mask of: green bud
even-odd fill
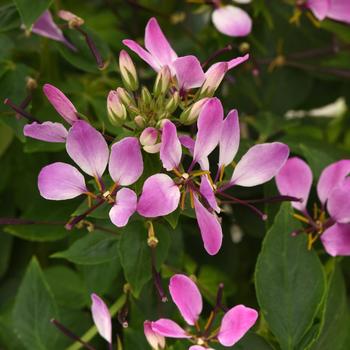
[[[125,107],[121,102],[119,98],[118,93],[114,90],[113,90],[109,92],[107,100],[107,105],[108,117],[110,121],[113,125],[119,125],[123,123],[126,120],[127,116],[127,112]]]
[[[145,126],[145,120],[141,115],[137,115],[134,119],[134,121],[137,127],[140,127],[138,128],[143,129]]]
[[[179,93],[177,90],[168,101],[166,104],[165,109],[166,111],[170,113],[170,114],[174,112],[178,106],[180,101]]]
[[[156,78],[156,79],[153,90],[155,96],[158,96],[166,93],[169,87],[171,78],[171,74],[170,70],[168,66],[164,66],[159,72]]]
[[[124,105],[128,107],[131,105],[134,105],[134,100],[133,98],[124,88],[118,87],[117,90],[116,90],[119,97],[119,98]]]
[[[199,115],[204,104],[207,102],[208,98],[202,98],[183,111],[180,116],[180,122],[185,125],[190,125],[194,123],[197,119]]]
[[[120,53],[119,58],[119,66],[122,79],[125,87],[130,90],[135,92],[138,88],[138,78],[136,70],[133,62],[128,53],[124,50],[123,49]]]
[[[144,105],[150,105],[152,101],[152,96],[147,87],[143,86],[141,92],[141,100]]]

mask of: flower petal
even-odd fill
[[[214,25],[218,31],[226,35],[236,37],[247,36],[251,32],[252,28],[252,20],[248,14],[248,13],[241,9],[241,8],[230,5],[220,7],[213,11],[212,16],[212,20]]]
[[[45,10],[42,14],[36,21],[33,25],[32,32],[41,36],[49,38],[56,41],[61,42],[73,51],[77,51],[74,45],[71,44],[64,36],[60,28],[55,23],[49,10]]]
[[[210,98],[203,107],[201,111],[198,119],[197,124],[198,129],[197,136],[195,143],[193,155],[194,161],[199,161],[210,154],[214,150],[218,143],[220,138],[223,119],[223,108],[221,103],[219,99],[215,98]]]
[[[164,349],[165,347],[165,338],[161,335],[158,334],[152,330],[151,323],[150,321],[145,321],[144,324],[144,333],[149,344],[151,345],[152,349],[158,350],[160,347],[160,349]]]
[[[60,123],[56,123],[47,121],[47,122],[40,123],[34,122],[30,124],[27,124],[24,126],[23,133],[25,136],[44,141],[48,142],[52,142],[65,143],[68,132],[64,126]]]
[[[38,186],[40,193],[40,195],[46,199],[53,200],[65,200],[74,198],[88,191],[86,187],[83,175],[74,167],[72,165],[60,162],[56,162],[42,168],[38,177]]]
[[[230,309],[224,316],[222,320],[221,325],[218,336],[218,339],[221,344],[225,346],[232,346],[242,338],[247,332],[255,323],[258,317],[258,312],[251,308],[246,307],[243,305],[239,305]]]
[[[209,94],[209,95],[214,93],[222,81],[225,75],[228,70],[228,63],[226,62],[219,62],[214,64],[206,71],[205,76],[205,80],[201,89],[201,92],[205,94]]]
[[[202,68],[200,63],[197,57],[191,55],[185,56],[177,58],[172,64],[174,68],[178,83],[180,89],[188,90],[194,88],[200,87],[203,83],[205,79],[205,75]]]
[[[335,20],[340,21],[347,23],[350,23],[350,2],[347,0],[332,0],[331,2],[330,0],[330,5],[326,16],[330,18]]]
[[[153,217],[164,216],[169,214],[175,210],[178,206],[180,198],[180,192],[178,186],[174,182],[168,175],[162,174],[155,174],[148,178],[144,183],[142,193],[139,199],[137,210],[139,214],[145,217]]]
[[[112,145],[109,163],[109,172],[112,179],[118,184],[123,186],[127,186],[132,184],[137,181],[142,174],[143,170],[143,161],[140,146],[137,138],[133,137],[124,137],[121,141],[117,142]]]
[[[136,211],[137,205],[137,197],[134,191],[128,188],[122,188],[117,192],[116,197],[116,202],[109,212],[109,216],[112,223],[118,227],[124,227],[128,222],[131,215]]]
[[[92,302],[91,309],[93,320],[99,333],[108,343],[112,343],[112,331],[111,316],[108,308],[102,299],[97,295],[93,293],[91,296]]]
[[[177,136],[176,126],[170,121],[166,121],[163,126],[162,132],[160,154],[160,158],[163,164],[163,166],[168,172],[179,166],[181,159],[182,155],[182,151],[181,144]]]
[[[76,109],[72,103],[59,89],[54,86],[50,84],[45,84],[43,87],[43,91],[49,101],[58,113],[70,124],[72,124],[78,120],[78,113]]]
[[[343,183],[334,189],[330,194],[327,203],[327,208],[329,213],[333,219],[339,223],[350,223],[350,178],[347,178]]]
[[[173,321],[169,319],[160,319],[152,323],[151,321],[151,324],[152,330],[158,334],[166,337],[177,338],[191,338],[191,336],[187,334],[185,330],[181,328],[178,324]]]
[[[256,145],[249,149],[238,163],[234,170],[231,180],[231,184],[250,187],[262,184],[272,179],[279,171],[288,159],[289,153],[289,149],[287,145],[277,142],[269,143]]]
[[[69,155],[84,172],[92,176],[100,178],[105,170],[108,162],[109,152],[108,146],[104,138],[101,133],[94,129],[91,125],[84,121],[81,120],[74,123],[68,133],[66,144],[66,148]]]
[[[166,65],[171,66],[171,64],[177,57],[177,55],[170,45],[168,41],[162,31],[156,19],[153,16],[148,22],[146,26],[145,33],[145,45],[146,49],[150,52],[152,56],[156,58],[161,65],[162,66]]]
[[[189,350],[212,350],[212,348],[205,348],[199,345],[194,345],[190,347]]]
[[[296,209],[300,211],[305,211],[310,191],[312,184],[313,177],[312,172],[310,168],[306,162],[301,159],[297,157],[291,157],[287,161],[275,178],[278,190],[283,195],[293,196],[302,199],[302,202],[292,202],[292,206]]]
[[[234,58],[227,62],[228,66],[228,70],[230,70],[243,63],[249,59],[249,54],[246,54],[246,55]]]
[[[198,319],[203,307],[202,297],[199,290],[197,286],[190,278],[185,275],[181,274],[176,274],[170,279],[169,290],[172,298],[186,322],[190,325],[194,326]]]
[[[317,186],[317,192],[320,200],[324,205],[327,200],[329,196],[333,189],[339,185],[346,177],[346,176],[350,174],[350,160],[341,160],[331,164],[324,169],[321,174]]]
[[[161,68],[162,67],[160,63],[147,51],[136,42],[133,40],[126,39],[122,41],[125,46],[126,46],[134,52],[143,60],[151,66],[154,70],[158,72]]]
[[[186,135],[180,135],[179,138],[180,141],[183,146],[187,148],[192,155],[193,155],[194,150],[195,142],[190,136]],[[198,161],[199,164],[202,170],[209,170],[209,162],[208,157],[203,157],[202,159]]]
[[[205,175],[201,177],[200,192],[201,194],[206,200],[212,209],[216,211],[218,213],[220,213],[220,209],[217,203],[214,190],[207,176]]]
[[[217,254],[221,247],[222,243],[222,229],[220,224],[215,214],[210,213],[200,202],[196,196],[194,196],[194,204],[197,221],[200,229],[201,234],[205,249],[209,255],[213,255]]]
[[[334,257],[337,256],[350,256],[350,224],[339,224],[337,223],[325,230],[326,231],[322,234],[321,239],[324,247],[328,254]]]
[[[321,21],[325,19],[326,16],[330,6],[330,0],[308,0],[305,5],[308,8],[312,11],[316,18]]]
[[[233,160],[238,150],[240,141],[240,128],[239,123],[238,114],[237,110],[231,110],[223,122],[222,130],[219,145],[219,169],[223,166],[228,166]]]

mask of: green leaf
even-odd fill
[[[315,252],[307,250],[306,236],[302,234],[292,238],[291,233],[301,227],[292,216],[291,205],[286,203],[282,205],[273,225],[266,235],[256,267],[255,275],[257,298],[263,315],[283,350],[299,349],[298,344],[312,325],[325,293],[325,277],[321,263]]]
[[[119,246],[119,253],[126,280],[130,283],[134,296],[138,297],[144,285],[150,280],[152,275],[151,254],[151,249],[147,243],[147,229],[144,225],[137,222],[132,222],[123,230]],[[170,241],[168,230],[165,226],[161,225],[155,227],[156,235],[159,241],[159,242],[156,248],[156,267],[158,270],[166,257],[169,249]]]
[[[50,350],[55,349],[55,343],[59,334],[55,328],[50,325],[50,319],[58,317],[57,307],[52,293],[47,283],[37,260],[34,256],[31,261],[19,288],[13,313],[13,324],[18,335],[25,347],[30,350]]]
[[[27,28],[31,28],[32,24],[36,21],[45,10],[49,7],[52,0],[37,0],[35,1],[35,5],[34,7],[32,2],[27,0],[13,0],[23,21],[23,22]]]
[[[55,258],[62,258],[77,264],[86,265],[94,265],[104,263],[118,258],[118,243],[120,237],[101,232],[96,231],[86,234],[84,237],[76,241],[65,251],[55,253],[50,257]]]
[[[16,8],[15,5],[9,4],[0,7],[0,33],[4,32],[20,27],[20,19]]]

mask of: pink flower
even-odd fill
[[[347,0],[307,0],[305,6],[311,10],[317,19],[321,21],[327,18],[347,23],[350,23],[350,2]]]
[[[162,31],[156,19],[152,17],[148,22],[145,29],[145,49],[136,42],[128,39],[123,41],[123,43],[138,55],[142,59],[152,67],[155,71],[159,72],[163,66],[168,66],[172,74],[177,77],[178,89],[185,90],[201,87],[206,81],[210,80],[210,85],[218,86],[220,82],[227,71],[239,64],[247,60],[250,56],[239,57],[224,63],[227,64],[224,68],[222,74],[215,74],[216,79],[215,80],[210,68],[205,74],[198,59],[193,55],[178,57],[176,53],[171,46]]]
[[[112,344],[112,327],[111,316],[108,308],[102,299],[98,295],[93,293],[91,296],[92,303],[91,308],[92,317],[97,329],[100,336],[104,338],[108,343]]]
[[[343,255],[350,255],[350,179],[347,177],[350,173],[350,160],[343,160],[333,163],[325,168],[321,174],[317,186],[317,191],[321,204],[321,208],[316,210],[313,217],[307,211],[307,204],[313,178],[311,170],[307,164],[300,158],[294,157],[289,159],[276,177],[276,183],[280,193],[285,195],[289,195],[302,198],[302,202],[298,203],[292,203],[293,207],[299,211],[304,215],[301,220],[309,224],[309,248],[317,238],[321,235],[321,240],[327,252],[332,256]],[[326,207],[329,215],[328,219],[326,216]]]
[[[144,324],[144,333],[148,342],[154,350],[164,349],[165,347],[165,339],[163,336],[156,333],[152,330],[151,323],[150,321],[145,321]]]
[[[205,330],[194,333],[185,330],[175,322],[169,319],[164,318],[151,322],[151,328],[154,333],[164,337],[190,339],[195,344],[188,349],[192,350],[207,349],[207,345],[212,341],[217,341],[224,346],[230,347],[237,343],[255,323],[258,317],[258,311],[240,304],[226,311],[222,319],[219,329],[212,334],[211,328],[219,310],[223,306],[221,305],[222,285],[218,293],[218,302],[212,314],[212,319]],[[169,290],[172,298],[182,316],[188,325],[192,326],[197,325],[203,306],[202,298],[199,290],[195,283],[188,277],[182,274],[178,274],[173,276],[170,280]]]

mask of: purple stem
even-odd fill
[[[11,99],[7,98],[4,100],[4,104],[9,106],[11,108],[18,114],[22,116],[32,122],[36,122],[40,123],[40,121],[27,112],[20,106],[18,106],[11,101]]]
[[[215,52],[211,55],[210,55],[208,59],[201,64],[202,68],[204,68],[212,61],[219,56],[224,53],[232,50],[233,48],[231,44],[229,44],[223,48],[220,49]]]

